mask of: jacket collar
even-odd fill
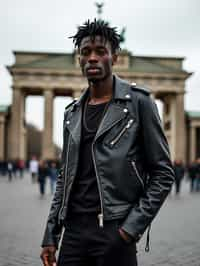
[[[122,100],[129,101],[131,100],[130,93],[130,84],[124,80],[120,79],[117,75],[113,75],[114,85],[114,89],[113,100]],[[87,88],[81,95],[77,101],[75,102],[74,107],[79,106],[84,103],[89,93],[89,88]]]
[[[126,81],[121,79],[116,75],[114,75],[114,92],[113,99],[116,100],[121,100],[130,101],[131,99],[130,91],[130,87],[131,85]]]
[[[95,139],[96,139],[110,129],[114,125],[119,122],[126,117],[128,113],[128,109],[125,108],[124,105],[119,104],[118,101],[129,101],[131,100],[130,89],[130,84],[122,80],[115,75],[114,78],[114,90],[113,99],[108,106],[108,108],[99,126]],[[82,94],[78,100],[74,103],[71,112],[68,117],[69,120],[67,126],[72,135],[73,139],[78,146],[80,144],[81,128],[82,107],[89,93],[89,88],[87,88]]]

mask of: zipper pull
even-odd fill
[[[132,119],[131,118],[128,122],[126,127],[127,129],[130,128],[130,127],[134,120]]]
[[[98,213],[99,226],[102,227],[103,227],[103,214],[101,212],[99,215]]]

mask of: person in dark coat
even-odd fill
[[[195,190],[195,182],[197,170],[197,165],[196,161],[193,161],[188,167],[188,177],[190,181],[190,192],[196,191]]]
[[[40,192],[41,197],[43,197],[45,193],[45,191],[46,179],[49,174],[48,166],[46,162],[45,164],[45,162],[41,160],[39,163],[38,176],[38,180]]]
[[[49,170],[50,185],[51,193],[52,195],[55,191],[55,187],[56,181],[58,174],[58,170],[56,166],[56,163],[54,162],[52,162],[50,167]]]
[[[175,180],[175,185],[176,195],[179,195],[180,194],[181,184],[181,183],[183,179],[185,170],[183,164],[181,160],[175,160],[174,164]]]
[[[200,191],[200,158],[198,158],[197,161],[196,168],[195,183],[195,189],[196,191]]]

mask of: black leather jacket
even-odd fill
[[[152,100],[147,90],[131,85],[115,76],[114,79],[114,95],[102,120],[92,146],[92,152],[101,203],[100,226],[103,226],[103,221],[120,218],[124,218],[122,228],[138,241],[157,213],[169,192],[174,180],[174,174],[172,165],[170,159],[168,145],[161,124],[155,103]],[[76,175],[78,163],[81,132],[81,122],[83,102],[87,96],[88,90],[86,90],[80,98],[68,106],[65,112],[64,118],[63,135],[63,169],[58,176],[56,190],[52,203],[43,240],[42,246],[54,245],[58,246],[64,219],[66,218],[69,197],[73,182]]]

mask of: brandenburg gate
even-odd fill
[[[79,97],[83,88],[87,88],[87,81],[82,76],[79,67],[76,53],[63,54],[53,53],[23,52],[14,52],[15,60],[14,65],[7,67],[13,79],[13,97],[11,109],[11,119],[9,125],[8,136],[8,158],[13,159],[19,158],[26,159],[26,139],[25,116],[25,98],[30,95],[43,95],[45,100],[44,125],[42,151],[42,158],[46,159],[50,159],[54,158],[53,138],[53,101],[55,96],[70,96],[74,98]],[[163,102],[163,126],[169,142],[171,151],[172,159],[179,158],[185,161],[186,157],[186,135],[184,105],[185,81],[192,74],[183,70],[182,64],[184,59],[175,57],[154,57],[136,56],[126,51],[122,51],[119,57],[118,63],[114,68],[114,72],[122,78],[150,89],[153,97]]]

